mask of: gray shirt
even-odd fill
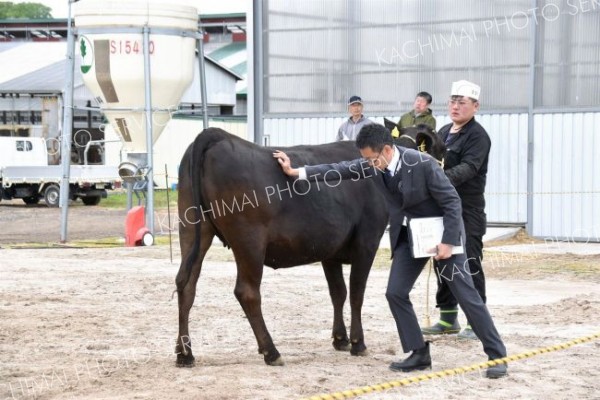
[[[364,115],[361,115],[360,120],[354,122],[351,116],[341,125],[339,129],[336,137],[336,141],[351,140],[355,140],[362,127],[369,124],[371,124],[374,122],[364,117]]]

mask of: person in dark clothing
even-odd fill
[[[453,247],[460,245],[464,232],[460,199],[455,189],[435,159],[424,153],[394,145],[390,131],[382,125],[372,124],[363,127],[357,137],[356,144],[362,157],[351,161],[293,168],[290,159],[285,153],[278,151],[273,153],[286,175],[300,179],[325,180],[327,176],[335,175],[342,179],[375,179],[377,189],[387,200],[390,217],[390,241],[393,257],[386,295],[395,322],[404,353],[412,352],[410,356],[401,361],[391,363],[389,368],[394,371],[406,372],[431,368],[430,342],[425,343],[409,294],[430,256],[415,258],[409,240],[412,219],[424,217],[443,217],[443,232],[439,244],[430,250],[437,261],[436,271],[440,280],[444,280],[473,324],[473,328],[481,340],[485,352],[491,361],[506,357],[506,349],[486,306],[473,285],[465,253],[453,253]],[[489,378],[499,378],[507,375],[507,367],[502,361],[488,367],[485,375]]]
[[[480,87],[468,81],[453,82],[448,108],[451,123],[441,128],[438,133],[447,147],[444,167],[446,175],[460,196],[466,236],[465,245],[470,273],[475,287],[484,303],[486,302],[485,278],[482,267],[483,249],[482,238],[486,231],[485,199],[484,195],[491,142],[487,132],[473,117],[479,108]],[[460,326],[457,319],[458,313],[457,301],[446,282],[438,279],[438,289],[436,295],[436,303],[440,310],[440,320],[434,326],[422,328],[424,334],[441,334],[458,333],[460,339],[478,339],[469,321],[464,330],[460,331]]]

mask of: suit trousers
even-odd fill
[[[403,351],[407,352],[422,348],[425,343],[409,294],[429,258],[413,258],[408,241],[401,238],[393,252],[393,259],[386,292],[386,296],[393,316],[395,320]],[[495,326],[489,311],[474,286],[469,272],[466,254],[457,254],[448,259],[440,261],[436,267],[437,278],[445,280],[449,288],[471,323],[473,329],[483,345],[484,351],[490,359],[506,357],[506,349]]]
[[[475,208],[465,208],[463,210],[463,217],[466,237],[465,242],[465,249],[468,259],[470,272],[474,285],[478,292],[484,303],[486,303],[486,288],[484,271],[482,267],[483,251],[483,245],[482,238],[485,233],[486,221],[486,216],[483,209]],[[457,306],[457,301],[450,290],[446,282],[438,280],[438,286],[436,296],[437,307],[442,308],[453,308]]]

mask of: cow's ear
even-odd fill
[[[442,141],[436,133],[432,131],[426,130],[428,131],[421,131],[417,133],[416,138],[417,145],[422,152],[422,148],[429,154],[439,161],[443,160],[445,153],[445,146]]]
[[[418,149],[423,152],[428,152],[431,150],[432,144],[431,138],[426,133],[422,132],[418,132],[415,139]]]

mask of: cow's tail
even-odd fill
[[[202,184],[201,179],[205,156],[206,152],[217,143],[225,139],[229,134],[222,130],[217,128],[207,128],[199,134],[193,142],[191,152],[185,152],[189,158],[188,163],[189,168],[187,172],[190,180],[193,206],[195,215],[194,234],[193,245],[178,274],[176,280],[177,291],[182,291],[188,282],[195,262],[199,256],[201,239],[201,227],[200,222],[205,223],[213,223],[209,220],[203,220],[204,216],[201,211],[205,206],[205,201],[202,194]]]

